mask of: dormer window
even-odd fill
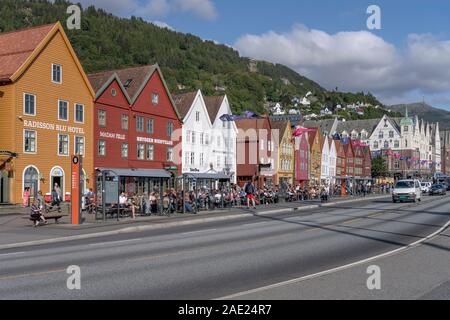
[[[52,64],[52,82],[57,84],[61,84],[62,82],[62,66],[57,64]]]
[[[159,94],[155,93],[152,93],[152,104],[154,105],[158,105],[159,101]]]
[[[126,81],[124,85],[125,88],[128,88],[131,84],[133,80],[134,79],[130,79],[126,80]]]

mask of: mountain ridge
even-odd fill
[[[260,113],[269,113],[267,106],[271,103],[282,103],[285,108],[301,108],[296,102],[311,91],[315,99],[310,108],[301,112],[319,112],[322,107],[333,107],[339,104],[367,103],[373,106],[372,110],[362,117],[379,117],[390,112],[382,108],[374,108],[383,105],[375,96],[368,92],[351,93],[325,90],[320,84],[301,75],[286,66],[239,56],[239,52],[223,44],[217,44],[210,40],[204,40],[194,35],[163,28],[137,17],[121,18],[93,6],[82,8],[81,30],[67,30],[65,21],[69,16],[66,11],[71,2],[63,0],[1,0],[0,5],[0,32],[4,32],[61,21],[74,48],[87,73],[158,63],[162,70],[170,90],[175,94],[201,89],[205,95],[215,95],[228,94],[234,113],[240,113],[246,109]],[[361,117],[354,114],[347,114],[347,120],[357,119]]]
[[[443,109],[437,108],[422,102],[416,102],[418,103],[401,104],[393,105],[389,107],[392,111],[402,113],[400,114],[404,115],[407,107],[409,116],[417,116],[421,119],[433,123],[439,122],[440,130],[443,131],[450,131],[450,112]]]

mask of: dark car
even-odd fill
[[[447,189],[445,185],[441,184],[434,184],[436,185],[432,185],[432,186],[429,193],[431,196],[436,195],[446,195],[446,193]]]

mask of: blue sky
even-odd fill
[[[285,64],[329,89],[337,87],[341,90],[356,91],[371,91],[388,104],[420,101],[424,98],[430,105],[450,109],[450,1],[434,0],[389,0],[368,1],[360,0],[316,0],[312,1],[290,0],[147,0],[80,0],[84,4],[94,4],[120,16],[138,15],[149,21],[166,24],[177,31],[193,33],[203,38],[231,45],[243,55]],[[382,29],[373,31],[367,30],[366,21],[369,16],[366,12],[368,5],[380,6]]]

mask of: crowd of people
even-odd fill
[[[218,189],[199,188],[195,190],[185,192],[171,188],[161,194],[160,191],[146,192],[139,194],[122,192],[119,197],[118,205],[115,205],[116,210],[111,209],[111,214],[120,213],[131,216],[134,220],[138,216],[165,215],[176,213],[196,213],[200,211],[205,211],[235,207],[244,207],[255,210],[257,206],[275,204],[281,201],[290,202],[314,200],[325,202],[331,198],[341,195],[341,186],[336,184],[332,185],[325,183],[295,185],[284,183],[280,186],[266,186],[259,188],[255,182],[249,181],[242,187],[234,184]],[[43,211],[47,212],[53,208],[60,208],[60,204],[63,200],[60,187],[55,184],[51,196],[51,203],[46,202],[40,191],[32,205],[32,216],[39,217],[36,224],[45,223]],[[370,183],[347,184],[346,191],[348,195],[365,196],[372,193],[375,189]],[[99,206],[97,195],[90,189],[83,195],[83,209],[89,213],[95,213]],[[375,186],[382,193],[389,192],[390,185]]]

